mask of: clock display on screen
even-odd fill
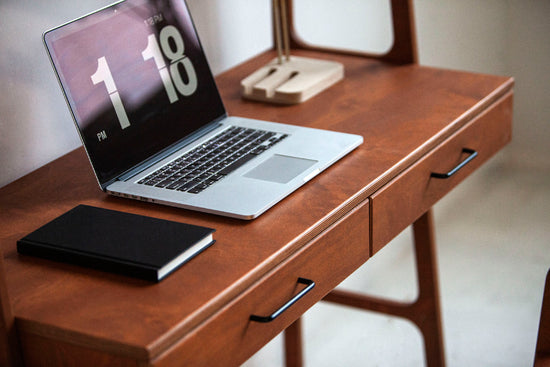
[[[128,0],[97,12],[45,34],[45,39],[69,104],[101,184],[107,182],[136,164],[162,150],[211,121],[224,115],[225,111],[216,88],[215,83],[187,8],[183,0]]]

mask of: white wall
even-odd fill
[[[513,142],[504,155],[510,162],[550,167],[547,158],[550,152],[550,100],[550,42],[546,39],[550,31],[550,0],[415,0],[420,62],[424,64],[488,73],[512,75],[516,78],[515,133]],[[41,32],[111,2],[104,0],[1,0],[0,44],[2,48],[0,55],[0,187],[60,156],[79,146],[80,142],[42,45]],[[270,0],[188,0],[213,71],[218,73],[269,47],[271,43],[270,24]],[[343,9],[341,14],[333,11],[334,0],[294,0],[302,10],[300,21],[306,26],[299,29],[331,44],[345,38],[344,47],[359,47],[374,50],[383,50],[391,36],[387,32],[387,0],[340,0],[336,3]],[[314,17],[312,21],[307,22],[307,15]],[[323,10],[314,13],[313,6]],[[358,15],[365,14],[366,22]]]
[[[426,65],[433,65],[484,73],[508,75],[515,77],[514,122],[513,142],[501,155],[511,164],[537,169],[550,169],[550,43],[550,0],[417,0],[416,4],[420,62]]]

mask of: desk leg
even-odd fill
[[[538,337],[537,340],[535,360],[534,366],[539,367],[550,366],[550,271],[548,271],[546,279],[543,297],[543,301],[540,316]]]
[[[428,366],[445,366],[443,335],[441,321],[441,314],[437,267],[437,263],[433,224],[432,211],[430,209],[413,224],[416,263],[419,289],[419,295],[417,301],[409,305],[409,319],[417,325],[423,334],[425,346],[427,362]]]
[[[393,301],[340,290],[334,290],[326,296],[323,300],[366,310],[383,313],[407,319],[416,324],[422,334],[424,341],[427,367],[439,367],[445,365],[443,338],[441,323],[441,313],[439,299],[436,253],[433,229],[432,213],[430,209],[413,224],[416,266],[417,271],[419,292],[418,297],[414,302],[410,303]],[[288,366],[302,366],[302,358],[300,334],[300,319],[285,331],[286,362]]]
[[[284,331],[285,357],[285,367],[302,367],[303,362],[302,345],[301,337],[302,333],[302,325],[301,318],[299,318]]]

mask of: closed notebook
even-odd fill
[[[16,242],[19,253],[59,261],[71,263],[157,282],[215,242],[212,235],[214,229],[89,206],[79,205]]]

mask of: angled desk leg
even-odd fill
[[[538,334],[536,348],[535,361],[534,366],[539,367],[550,366],[550,270],[549,270],[546,278],[540,317]]]
[[[444,349],[441,322],[441,311],[439,301],[436,253],[435,248],[432,213],[430,209],[413,223],[416,266],[417,270],[419,294],[417,299],[412,303],[392,301],[341,290],[334,290],[322,300],[362,309],[391,315],[407,319],[416,324],[423,336],[427,366],[432,367],[445,366]],[[287,367],[301,366],[302,363],[299,320],[285,331],[285,340]],[[300,350],[299,355],[292,356],[294,350]],[[296,344],[289,347],[292,343]]]
[[[284,332],[285,363],[285,367],[302,367],[303,363],[302,340],[301,341],[302,331],[302,325],[301,318],[298,318],[295,322],[288,327]]]

